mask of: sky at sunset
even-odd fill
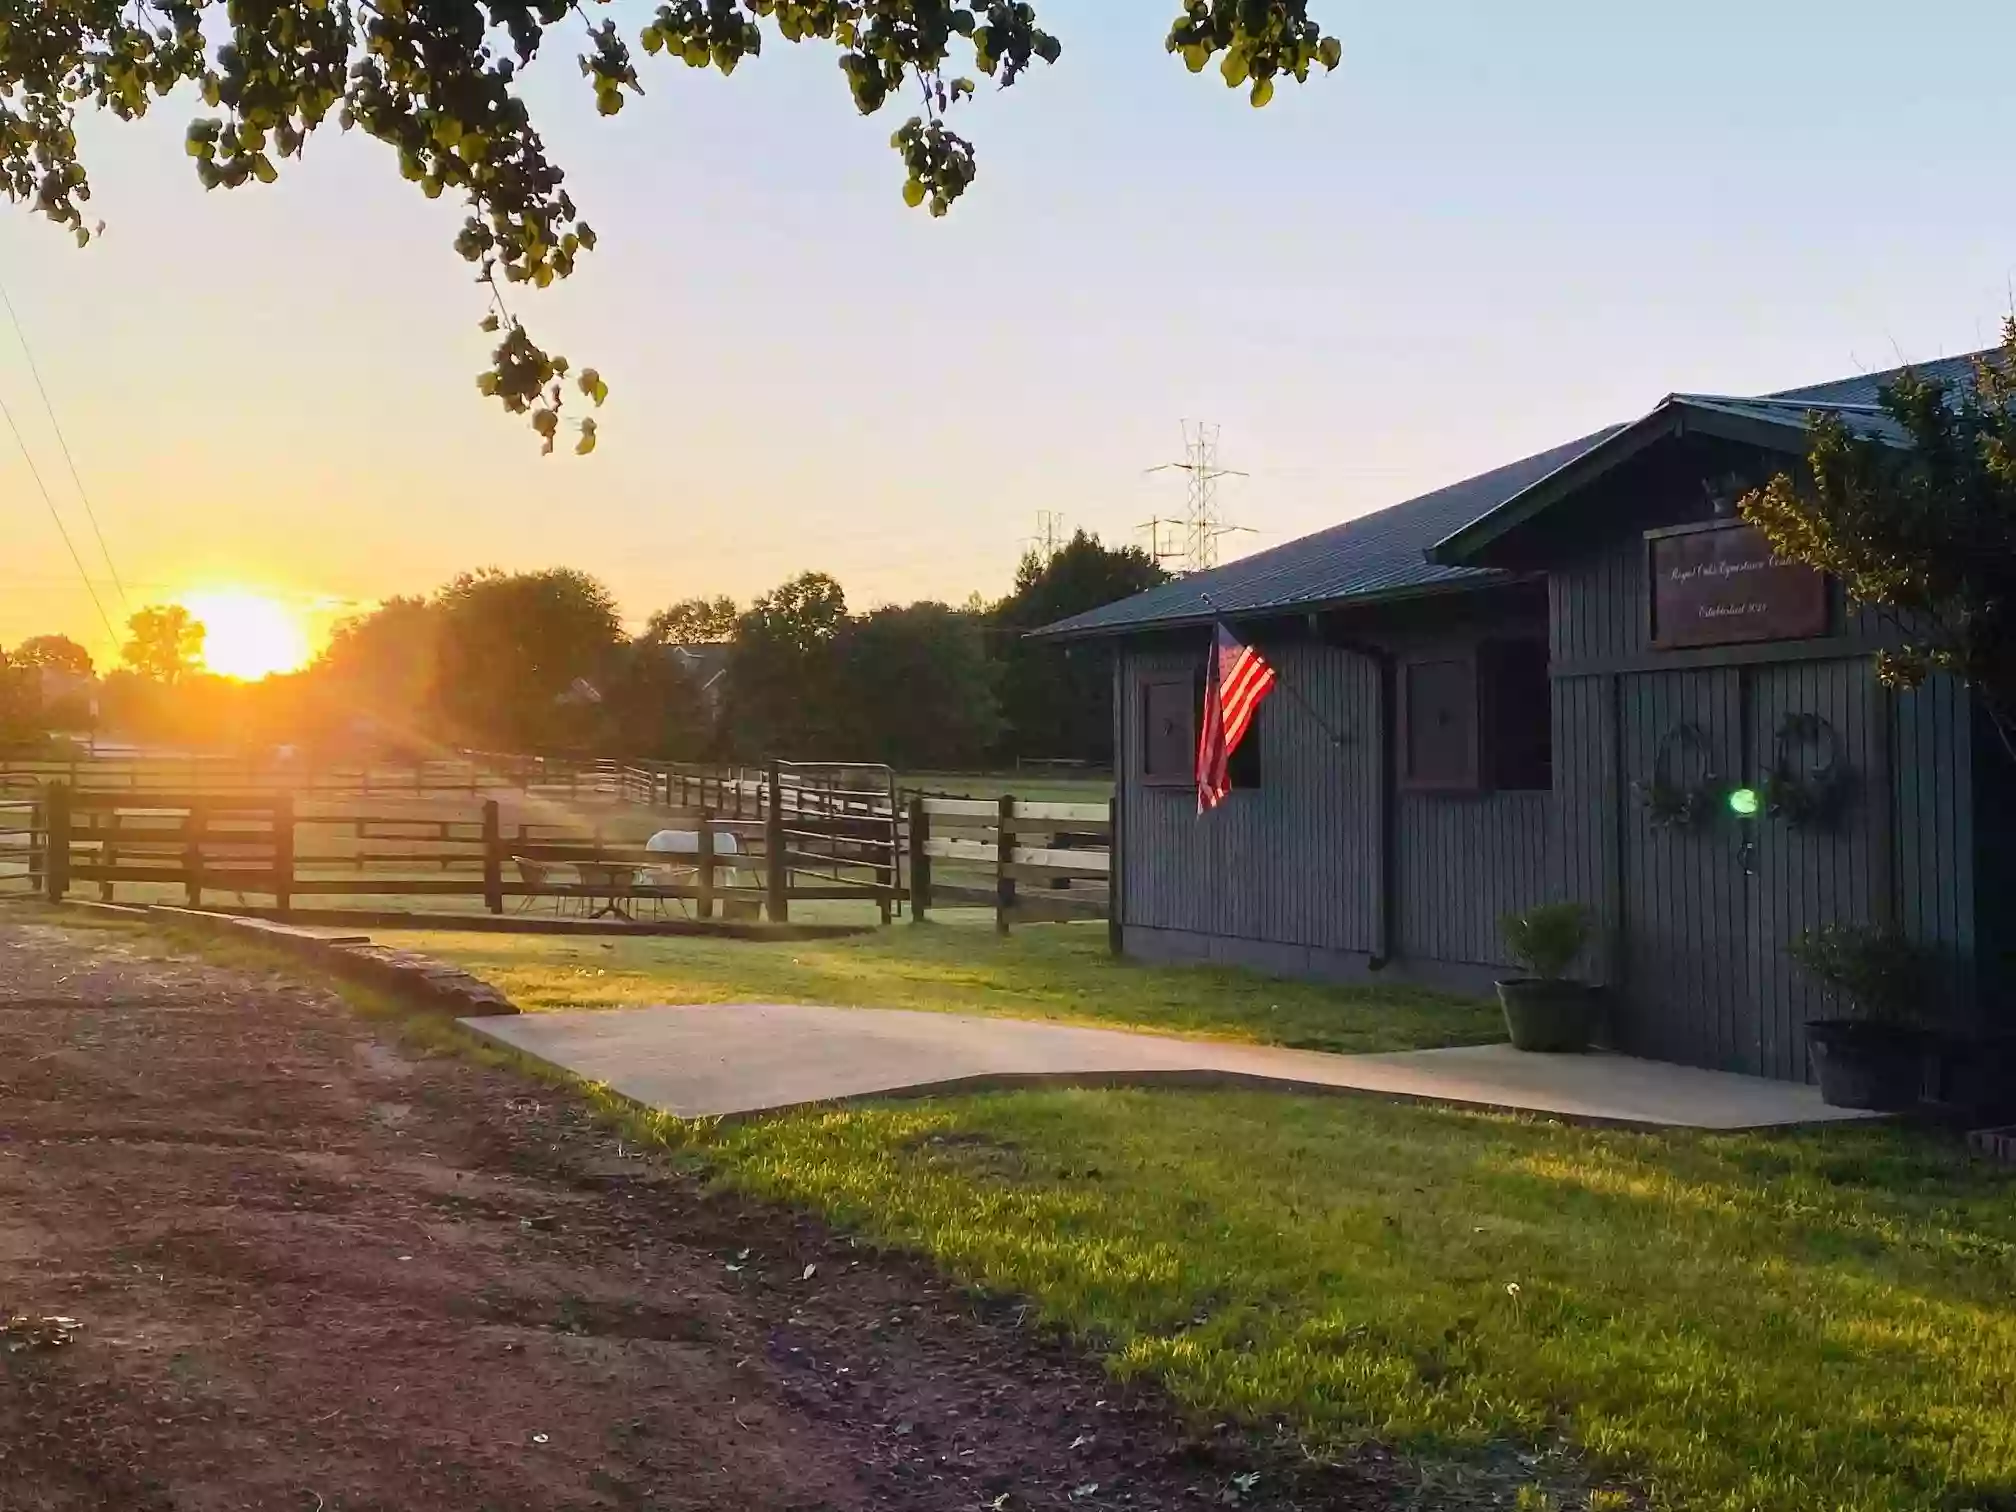
[[[2016,205],[2005,191],[2016,124],[2016,10],[2006,5],[1703,1],[1682,10],[1583,3],[1374,6],[1317,0],[1312,9],[1346,40],[1345,66],[1259,111],[1161,52],[1173,0],[1041,0],[1064,59],[962,111],[981,177],[946,221],[904,209],[888,135],[908,109],[855,118],[830,51],[778,44],[729,80],[640,56],[647,97],[599,120],[566,36],[530,73],[535,114],[602,244],[570,282],[514,302],[539,337],[611,382],[596,455],[540,457],[530,432],[476,395],[484,302],[449,245],[464,212],[400,180],[387,148],[327,129],[274,185],[204,195],[180,143],[197,100],[176,98],[137,127],[87,115],[80,132],[107,234],[86,251],[22,207],[0,212],[0,267],[133,603],[243,588],[279,596],[315,622],[477,566],[575,565],[605,578],[631,618],[695,593],[748,596],[808,567],[838,575],[854,604],[1002,592],[1041,509],[1124,542],[1148,516],[1181,508],[1180,482],[1143,470],[1174,455],[1185,416],[1221,424],[1229,510],[1264,547],[1641,411],[1669,390],[1756,391],[1988,345],[2016,277]],[[50,629],[108,645],[12,437],[0,427],[0,644]],[[20,350],[0,320],[0,390],[82,548],[96,551]],[[645,9],[614,8],[633,38]]]

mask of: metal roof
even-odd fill
[[[1907,370],[1901,367],[1753,397],[1697,394],[1672,394],[1638,421],[1616,425],[1440,489],[1205,572],[1200,572],[1032,632],[1038,637],[1073,638],[1117,634],[1263,614],[1312,611],[1344,604],[1481,586],[1506,576],[1496,570],[1455,564],[1453,559],[1510,528],[1570,484],[1602,471],[1664,424],[1718,417],[1778,445],[1777,432],[1802,433],[1815,409],[1838,414],[1855,430],[1906,445],[1905,433],[1878,408],[1879,391]],[[1976,364],[1999,348],[1911,366],[1910,371],[1951,384],[1970,381]],[[1473,530],[1495,514],[1501,528]]]
[[[1763,397],[1770,400],[1787,400],[1826,404],[1878,406],[1880,389],[1893,383],[1907,371],[1951,385],[1971,381],[1978,362],[1997,356],[2000,348],[1989,349],[1781,391]]]
[[[1430,563],[1425,549],[1612,434],[1614,426],[1432,492],[1222,566],[1182,577],[1124,600],[1067,619],[1035,632],[1043,637],[1081,637],[1239,617],[1243,614],[1314,610],[1352,600],[1395,597],[1481,583],[1505,576],[1495,571]]]

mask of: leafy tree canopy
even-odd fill
[[[2016,319],[2011,319],[1998,358],[1980,363],[1973,382],[1949,385],[1907,372],[1879,395],[1882,409],[1909,442],[1855,429],[1831,412],[1815,414],[1806,478],[1782,474],[1741,502],[1742,515],[1761,528],[1778,554],[1836,575],[1853,601],[1875,607],[1895,624],[1900,645],[1879,658],[1885,681],[1913,687],[1932,669],[1949,672],[1969,683],[2014,753],[2016,721]]]
[[[131,616],[128,623],[129,637],[120,651],[123,663],[143,679],[163,684],[175,684],[201,665],[206,629],[185,607],[180,605],[146,606]]]
[[[1144,591],[1168,579],[1159,562],[1138,547],[1107,547],[1096,537],[1079,530],[1067,544],[1046,558],[1032,551],[1022,558],[1011,594],[994,607],[993,618],[999,630],[995,648],[1001,664],[999,694],[1005,726],[1005,753],[1022,757],[1077,760],[1104,766],[1112,761],[1113,727],[1111,669],[1106,652],[1093,646],[1062,647],[1023,639],[1025,632]]]
[[[837,640],[838,674],[845,717],[842,746],[846,759],[873,760],[905,771],[954,770],[980,765],[1000,730],[999,711],[994,689],[995,669],[987,654],[980,620],[972,613],[928,601],[882,608],[850,621]]]
[[[733,598],[723,595],[712,598],[690,598],[653,613],[648,619],[645,631],[637,638],[642,642],[663,646],[677,646],[727,643],[734,635],[740,611]]]
[[[196,86],[210,111],[191,122],[185,148],[206,188],[268,183],[331,118],[392,148],[401,174],[429,198],[458,195],[469,212],[454,244],[494,299],[483,325],[499,337],[479,390],[528,420],[552,450],[570,366],[535,342],[502,300],[503,284],[550,285],[597,245],[532,119],[520,75],[560,26],[602,115],[613,115],[645,87],[638,52],[728,74],[772,39],[833,47],[854,108],[867,115],[902,97],[916,110],[890,138],[903,166],[902,198],[942,216],[975,178],[975,150],[947,121],[977,87],[967,68],[1006,87],[1037,62],[1055,63],[1062,50],[1026,0],[666,0],[633,32],[618,26],[610,0],[217,0],[0,0],[0,179],[12,200],[29,203],[87,244],[90,185],[75,136],[75,108],[87,101],[130,121],[184,83]],[[1217,60],[1225,83],[1265,106],[1280,80],[1338,66],[1342,45],[1307,16],[1308,0],[1184,0],[1164,44],[1195,73]],[[608,386],[592,368],[575,376],[579,391],[600,405]],[[595,446],[594,420],[580,421],[577,451]]]
[[[31,667],[80,676],[90,676],[94,669],[93,659],[85,647],[66,636],[59,634],[45,634],[31,637],[19,643],[11,654],[11,663],[18,667]]]
[[[591,683],[602,676],[615,649],[624,639],[614,596],[596,577],[571,568],[512,574],[486,569],[457,577],[436,596],[439,609],[436,705],[456,734],[509,749],[540,749],[566,743],[566,725],[580,713],[570,693],[577,678]]]

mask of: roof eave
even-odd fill
[[[1701,398],[1673,395],[1665,399],[1647,415],[1538,480],[1482,516],[1427,549],[1427,558],[1444,566],[1475,567],[1477,554],[1546,510],[1658,442],[1685,434],[1702,434],[1797,454],[1805,450],[1806,419],[1776,421],[1732,412]]]
[[[1486,568],[1468,568],[1468,576],[1378,591],[1208,613],[1183,614],[1138,621],[1067,629],[1045,627],[1025,633],[1022,638],[1056,643],[1118,638],[1139,634],[1204,627],[1219,622],[1242,623],[1385,605],[1401,601],[1477,591],[1536,579],[1541,575]]]

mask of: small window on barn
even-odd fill
[[[1262,730],[1264,715],[1258,709],[1239,745],[1232,752],[1227,763],[1227,777],[1229,785],[1233,791],[1259,788],[1262,781]],[[1194,678],[1193,701],[1197,730],[1201,739],[1204,702],[1207,684],[1205,671],[1201,667]],[[1191,781],[1195,780],[1196,749],[1194,743],[1191,756]]]
[[[1465,789],[1477,786],[1477,704],[1475,666],[1467,654],[1406,661],[1400,667],[1402,704],[1402,782],[1412,787]]]
[[[1148,785],[1184,786],[1193,783],[1196,734],[1194,720],[1196,703],[1195,684],[1189,675],[1177,674],[1146,678],[1141,685],[1142,733],[1142,779]]]
[[[1498,790],[1549,790],[1552,785],[1551,744],[1551,687],[1547,645],[1537,638],[1486,642],[1480,649],[1481,715],[1480,745],[1485,760],[1488,785]]]

